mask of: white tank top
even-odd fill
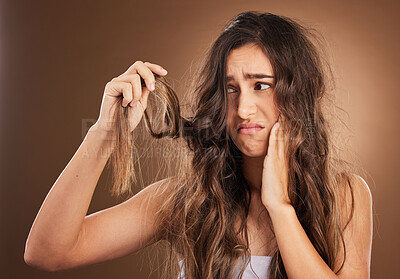
[[[263,279],[268,279],[268,273],[269,267],[272,257],[270,256],[251,256],[250,261],[250,262],[246,267],[244,271],[242,279],[258,279],[256,278]],[[180,276],[179,274],[178,279],[185,279],[183,263],[183,260],[179,260],[179,265],[181,269]],[[235,266],[235,267],[233,279],[238,279],[239,274],[242,266],[238,265]]]

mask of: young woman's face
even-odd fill
[[[228,127],[230,136],[235,144],[245,156],[256,157],[265,156],[267,152],[269,135],[272,127],[277,120],[279,116],[274,103],[274,74],[269,60],[263,51],[258,45],[252,44],[247,44],[230,52],[227,59],[227,88],[229,104],[228,113]]]

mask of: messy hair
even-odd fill
[[[250,255],[247,226],[251,194],[250,188],[241,171],[242,155],[229,136],[227,125],[228,99],[226,89],[226,64],[229,51],[248,44],[256,44],[264,51],[272,66],[275,78],[274,97],[275,105],[281,117],[281,126],[290,139],[285,149],[288,162],[288,192],[291,203],[302,226],[314,247],[326,264],[337,273],[343,268],[346,252],[343,233],[353,214],[354,203],[349,164],[339,157],[332,140],[331,127],[324,114],[324,101],[327,97],[330,70],[322,61],[313,32],[292,19],[268,13],[249,11],[238,14],[228,22],[221,33],[208,50],[196,77],[196,83],[188,93],[191,101],[192,113],[187,118],[181,115],[180,104],[175,91],[164,77],[156,76],[156,89],[152,95],[156,95],[162,102],[161,118],[165,128],[155,130],[153,116],[145,111],[144,119],[148,132],[155,138],[168,137],[175,141],[183,140],[188,151],[187,162],[179,169],[174,189],[159,210],[158,219],[163,229],[161,233],[169,243],[170,259],[167,263],[164,275],[168,278],[178,278],[177,259],[182,258],[182,266],[185,272],[185,278],[233,278],[233,267],[243,257],[248,264]],[[115,138],[117,146],[112,156],[112,164],[115,169],[115,180],[113,192],[118,194],[129,192],[134,177],[132,155],[133,150],[129,132],[126,108],[121,107],[116,113]],[[287,278],[278,246],[273,254],[269,270],[269,278]],[[350,189],[351,205],[347,221],[341,213],[342,193]],[[343,253],[343,261],[340,266],[335,266],[341,250]],[[234,225],[236,220],[240,221],[239,230]],[[239,274],[244,272],[245,264]]]

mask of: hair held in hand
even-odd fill
[[[185,278],[232,278],[232,268],[240,257],[245,257],[249,262],[248,234],[246,226],[251,198],[250,188],[241,171],[242,158],[241,152],[230,139],[227,129],[226,61],[230,51],[249,43],[259,45],[266,53],[274,70],[276,81],[274,90],[276,106],[282,118],[281,126],[290,138],[287,148],[289,171],[288,194],[301,224],[318,253],[332,270],[338,273],[343,266],[334,266],[338,257],[345,259],[346,251],[343,238],[343,233],[352,216],[354,205],[350,203],[348,218],[344,218],[339,212],[344,205],[343,193],[350,193],[350,200],[353,200],[350,165],[341,159],[332,139],[330,126],[323,111],[324,100],[328,97],[326,76],[330,71],[323,63],[317,49],[312,32],[291,19],[267,13],[244,12],[229,21],[223,31],[211,46],[195,79],[196,83],[190,93],[193,111],[189,118],[182,117],[179,101],[174,90],[164,77],[156,76],[156,89],[152,93],[162,106],[152,109],[153,103],[149,102],[143,118],[147,131],[155,138],[169,137],[173,139],[184,139],[190,154],[190,160],[184,168],[179,169],[178,180],[170,196],[159,210],[159,220],[163,225],[163,236],[170,244],[171,259],[163,274],[169,278],[177,278],[179,272],[175,259],[184,258]],[[112,158],[115,177],[113,193],[119,195],[130,191],[134,178],[131,135],[128,131],[127,108],[116,109],[114,138],[116,145]],[[271,279],[287,277],[279,250],[275,249],[268,274]],[[240,220],[239,230],[234,229],[235,220]],[[156,116],[152,111],[157,111],[162,123],[155,120]]]

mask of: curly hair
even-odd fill
[[[193,103],[191,116],[186,118],[181,115],[179,102],[174,90],[165,78],[156,76],[156,96],[161,100],[164,129],[156,133],[153,114],[144,113],[145,125],[154,138],[170,137],[174,140],[183,139],[188,149],[188,160],[179,171],[172,193],[160,209],[158,217],[163,229],[162,234],[170,245],[170,260],[164,276],[177,279],[176,259],[182,258],[186,278],[233,278],[233,267],[242,256],[248,264],[250,255],[246,223],[251,199],[250,188],[241,171],[242,155],[229,136],[227,126],[228,99],[226,89],[226,63],[229,52],[246,44],[256,44],[262,48],[272,65],[276,81],[274,89],[276,107],[282,118],[282,128],[290,138],[286,153],[289,166],[289,178],[288,189],[289,197],[299,220],[315,249],[330,268],[338,273],[343,266],[346,253],[343,232],[353,215],[354,201],[349,164],[336,154],[331,135],[331,127],[323,115],[323,101],[327,92],[327,77],[330,71],[322,62],[312,31],[292,19],[268,13],[249,11],[239,14],[230,20],[208,51],[196,78],[196,83],[189,96]],[[122,108],[116,112],[117,126],[115,136],[118,145],[112,157],[112,163],[116,170],[113,192],[119,194],[127,192],[135,178],[132,165],[132,145],[127,127],[126,110]],[[278,247],[274,252],[269,271],[269,278],[287,278]],[[344,220],[340,210],[343,201],[341,193],[350,189],[352,204],[348,220]],[[341,267],[335,266],[342,244],[344,255]],[[240,220],[239,231],[234,227],[236,219]],[[244,272],[244,265],[240,273]]]

